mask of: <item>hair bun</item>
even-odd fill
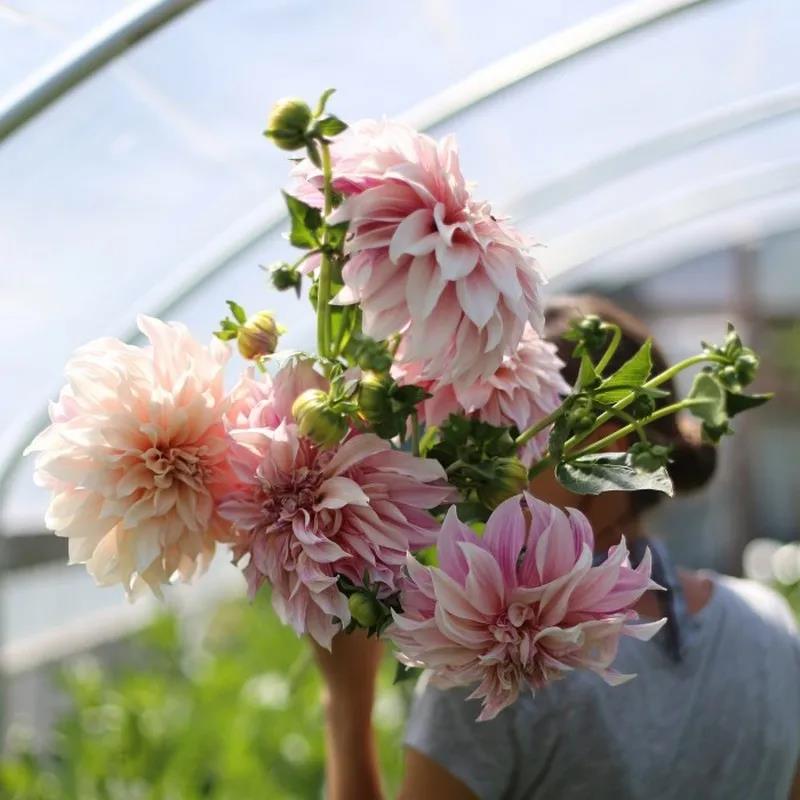
[[[675,487],[676,493],[688,492],[699,489],[706,485],[713,476],[716,465],[716,448],[712,445],[702,442],[699,427],[693,420],[681,419],[677,419],[680,436],[672,442],[673,448],[671,455],[671,462],[668,466],[668,471]]]

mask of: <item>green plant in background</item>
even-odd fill
[[[187,636],[174,616],[162,616],[136,638],[133,661],[120,670],[101,670],[94,661],[78,661],[60,676],[70,703],[55,727],[49,749],[39,755],[24,747],[0,760],[0,796],[6,800],[259,800],[303,800],[322,797],[324,760],[320,684],[305,643],[278,622],[263,595],[253,604],[232,602],[218,608],[198,642]],[[398,784],[403,752],[397,746],[409,697],[407,687],[393,684],[395,665],[388,659],[382,672],[375,716],[383,770],[391,790]]]

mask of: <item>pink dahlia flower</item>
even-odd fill
[[[634,677],[611,669],[622,634],[646,641],[656,633],[665,620],[634,625],[639,616],[631,609],[646,590],[659,587],[651,581],[649,551],[636,569],[630,568],[625,540],[610,550],[607,561],[593,567],[593,534],[585,516],[574,510],[565,513],[526,494],[506,500],[490,516],[482,539],[458,520],[454,507],[447,515],[438,538],[439,568],[424,567],[409,555],[407,562],[408,579],[401,595],[403,609],[386,633],[398,647],[398,658],[407,665],[432,669],[432,683],[444,687],[479,684],[470,697],[484,700],[479,720],[490,719],[515,700],[523,687],[535,690],[577,668],[593,670],[613,686]]]
[[[204,568],[214,553],[215,542],[228,539],[229,525],[216,513],[216,499],[230,488],[231,475],[226,460],[228,444],[223,418],[227,405],[223,384],[228,348],[216,339],[207,347],[197,344],[184,326],[143,316],[137,322],[151,346],[135,347],[114,339],[99,339],[79,349],[66,365],[67,384],[50,410],[51,423],[26,450],[38,452],[35,480],[53,492],[45,523],[60,536],[68,537],[70,563],[83,563],[101,586],[120,582],[131,596],[147,585],[158,595],[160,585],[176,577],[188,580],[198,567]]]
[[[461,174],[454,139],[450,136],[439,142],[397,122],[362,121],[339,137],[331,149],[334,187],[346,197],[329,221],[350,223],[346,249],[350,257],[343,270],[344,287],[334,302],[361,304],[364,328],[368,335],[380,340],[400,331],[404,332],[403,359],[421,363],[422,378],[468,385],[479,379],[487,379],[496,371],[505,355],[513,355],[527,321],[541,330],[542,312],[539,290],[542,280],[528,240],[491,214],[489,206],[473,200]],[[309,182],[295,192],[311,203],[318,199],[319,174],[305,162],[295,172]]]
[[[436,462],[393,450],[387,442],[372,434],[354,435],[336,448],[321,450],[309,439],[299,435],[296,424],[285,417],[274,427],[266,423],[265,412],[255,407],[251,414],[257,426],[232,429],[231,463],[240,484],[221,501],[220,512],[234,524],[239,536],[233,550],[236,560],[250,556],[244,570],[251,597],[266,580],[272,587],[272,602],[280,618],[300,633],[308,632],[318,643],[329,648],[333,635],[351,620],[347,599],[337,587],[337,574],[362,586],[365,574],[382,598],[394,593],[407,550],[431,545],[437,525],[427,510],[453,498],[443,468]]]
[[[492,376],[469,385],[445,384],[423,380],[423,366],[417,362],[397,365],[393,371],[398,383],[419,385],[432,395],[420,405],[420,419],[430,425],[439,425],[451,414],[470,414],[487,423],[498,427],[515,426],[520,432],[537,423],[559,407],[563,395],[569,394],[570,388],[560,373],[564,365],[557,355],[555,345],[541,338],[531,325],[527,324],[520,342],[514,354],[504,356],[502,363]],[[523,446],[519,455],[528,464],[539,458],[547,447],[549,430],[545,429]]]

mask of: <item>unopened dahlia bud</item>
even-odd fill
[[[330,406],[330,399],[327,393],[320,389],[308,389],[298,396],[292,406],[292,414],[296,420],[301,435],[308,437],[321,446],[330,446],[338,443],[344,436],[348,428],[347,420],[343,414],[333,410]]]
[[[270,272],[270,276],[272,284],[277,290],[282,291],[294,289],[299,298],[302,280],[302,276],[297,268],[285,262],[281,262],[272,266]]]
[[[734,367],[737,380],[742,386],[746,386],[753,382],[759,365],[759,359],[753,352],[747,349],[743,349],[742,353],[738,356],[735,362]]]
[[[349,597],[348,602],[349,609],[352,617],[361,627],[368,628],[374,626],[383,618],[383,610],[381,604],[374,595],[366,592],[356,592]]]
[[[372,424],[378,424],[387,420],[392,414],[391,400],[389,394],[393,384],[391,377],[385,374],[369,371],[364,373],[359,382],[358,396],[358,409],[362,417]]]
[[[487,509],[491,510],[507,499],[524,491],[528,485],[528,469],[518,458],[511,457],[507,458],[499,458],[493,462],[494,476],[491,482],[477,488],[478,499]]]
[[[631,460],[633,466],[638,469],[648,472],[653,472],[669,464],[670,446],[654,444],[647,442],[638,442],[630,448]]]
[[[285,98],[276,103],[270,114],[264,135],[269,138],[281,149],[290,151],[300,149],[306,145],[307,130],[311,122],[312,114],[310,107],[300,99],[294,98]]]
[[[249,317],[239,328],[237,336],[237,343],[239,351],[245,359],[254,360],[271,355],[275,352],[281,331],[271,314],[265,311],[261,311]]]

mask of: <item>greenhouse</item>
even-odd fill
[[[42,0],[0,0],[0,174],[3,184],[0,276],[5,386],[0,405],[0,658],[5,755],[0,763],[0,786],[14,798],[320,798],[324,757],[314,672],[293,632],[279,625],[267,601],[248,605],[241,573],[222,551],[198,585],[170,587],[163,602],[150,597],[130,604],[119,587],[99,588],[80,566],[67,566],[67,543],[46,530],[47,492],[33,483],[33,457],[22,457],[63,383],[63,366],[78,346],[104,336],[138,344],[137,314],[182,321],[201,342],[207,342],[231,300],[272,311],[287,329],[280,346],[307,350],[314,345],[314,314],[307,301],[269,286],[268,265],[287,258],[287,213],[279,191],[287,183],[288,159],[262,136],[271,104],[285,96],[314,100],[330,85],[337,115],[346,120],[393,117],[435,137],[456,134],[463,173],[500,215],[534,237],[548,296],[585,292],[604,294],[647,322],[672,363],[723,337],[729,321],[762,357],[757,390],[776,394],[767,407],[735,421],[736,436],[723,439],[718,471],[708,490],[661,506],[649,522],[683,564],[773,583],[800,611],[800,461],[800,267],[800,16],[791,0],[596,0],[556,3],[413,0],[403,3],[310,3],[305,0],[88,0],[74,5]],[[392,683],[393,665],[385,665],[374,713],[387,785],[399,785],[400,736],[412,690]],[[119,765],[109,783],[103,762]],[[258,780],[267,794],[247,794]]]

